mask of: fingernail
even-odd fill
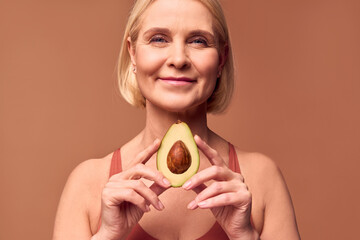
[[[167,186],[171,186],[171,185],[170,181],[165,178],[163,178],[163,183]]]
[[[198,139],[199,141],[200,138],[197,134],[196,136],[195,134],[194,139]]]
[[[150,208],[147,204],[145,208],[147,213],[148,212],[150,211]]]
[[[203,201],[201,203],[200,201],[197,205],[200,207],[203,207],[207,205],[207,201]]]
[[[192,210],[196,208],[196,204],[197,205],[195,200],[191,201],[188,205],[187,208]]]
[[[189,181],[185,182],[182,186],[182,188],[186,189],[190,189],[189,188],[191,184],[191,181]]]
[[[162,210],[164,209],[164,206],[159,200],[158,205],[159,209]]]

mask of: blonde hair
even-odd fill
[[[224,111],[229,104],[231,99],[234,87],[234,71],[232,51],[230,43],[229,34],[226,22],[222,8],[218,0],[197,0],[200,2],[211,12],[214,20],[214,27],[219,43],[218,49],[226,52],[226,61],[222,69],[221,75],[217,80],[216,86],[212,94],[207,101],[207,113],[219,113]],[[144,97],[141,93],[137,83],[135,75],[133,72],[131,60],[128,50],[128,37],[130,37],[132,43],[135,43],[139,35],[141,17],[150,4],[156,0],[137,0],[134,5],[130,13],[124,34],[119,59],[117,71],[118,77],[118,83],[120,92],[124,99],[132,105],[138,107],[146,107],[146,102]]]

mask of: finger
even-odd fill
[[[195,193],[199,194],[200,193],[205,189],[208,187],[204,184],[200,184],[200,185],[192,189]],[[197,208],[198,207],[197,204],[196,200],[191,201],[188,205],[187,208],[193,210]]]
[[[104,189],[103,194],[103,202],[105,206],[112,207],[116,207],[120,204],[124,202],[128,202],[131,203],[139,208],[143,211],[146,212],[150,211],[150,209],[147,204],[145,199],[137,193],[134,189],[127,188],[123,188],[121,189],[108,187]]]
[[[160,141],[159,139],[155,139],[153,143],[146,148],[138,154],[130,166],[134,166],[139,163],[141,163],[145,164],[158,149],[160,145]]]
[[[143,164],[137,164],[137,165],[129,169],[118,174],[113,175],[110,179],[109,181],[116,181],[120,180],[137,179],[144,178],[155,182],[159,185],[165,188],[167,188],[171,186],[170,182],[158,171],[154,170]]]
[[[128,188],[133,189],[142,197],[149,203],[154,206],[157,210],[162,210],[165,208],[164,207],[159,198],[157,194],[145,185],[142,181],[136,180],[131,180],[129,181],[125,181],[123,185],[122,184],[122,188]]]
[[[215,182],[213,183],[198,194],[195,200],[197,203],[201,202],[209,198],[225,193],[236,192],[237,189],[239,189],[240,185],[238,186],[237,187],[235,182],[234,184],[232,181],[229,181],[225,182]]]
[[[214,166],[215,165],[221,166],[225,164],[219,153],[214,149],[212,148],[204,141],[197,135],[196,134],[194,138],[197,145],[200,149]]]
[[[212,166],[201,171],[192,176],[182,187],[187,190],[191,189],[195,187],[200,186],[199,185],[211,180],[224,181],[229,180],[233,178],[233,172],[227,168],[213,165],[214,166]]]
[[[241,192],[233,192],[220,194],[213,197],[197,203],[198,207],[204,209],[219,207],[232,205],[237,207],[246,206],[250,206],[251,200],[251,195],[249,191],[243,191]]]
[[[211,184],[207,187],[205,184],[201,184],[201,185],[193,189],[198,195],[196,196],[195,200],[191,202],[188,206],[189,209],[195,209],[198,207],[197,203],[201,202],[207,199],[223,193],[230,192],[237,192],[235,191],[241,188],[241,184],[245,185],[245,184],[233,181],[227,181],[225,182],[215,182]],[[244,189],[248,190],[246,188],[246,187]]]

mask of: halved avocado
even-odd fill
[[[199,152],[191,131],[187,124],[178,120],[178,122],[174,124],[170,127],[165,135],[162,140],[159,148],[157,154],[157,168],[170,182],[172,187],[179,187],[181,186],[198,171],[200,163]]]

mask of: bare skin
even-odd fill
[[[228,168],[229,158],[228,142],[210,130],[207,125],[207,100],[213,91],[218,73],[226,60],[225,49],[219,49],[213,37],[212,17],[208,10],[197,1],[185,0],[159,0],[153,3],[144,13],[138,40],[134,42],[128,39],[129,53],[136,72],[139,87],[146,99],[146,125],[140,133],[121,148],[122,172],[109,178],[109,170],[112,153],[101,159],[89,160],[81,164],[71,173],[61,198],[55,224],[53,240],[78,239],[99,239],[103,240],[124,239],[138,222],[146,232],[158,239],[196,239],[205,234],[217,220],[230,239],[300,239],[290,196],[281,173],[273,161],[261,154],[244,152],[236,148],[241,174],[233,172]],[[200,171],[180,188],[170,188],[162,174],[156,170],[155,157],[161,139],[170,125],[179,119],[187,123],[195,135],[195,140],[200,150]],[[173,81],[173,77],[186,78],[186,82]]]
[[[158,143],[150,143],[147,149],[148,154],[144,154],[142,141],[147,138],[147,130],[145,129],[138,136],[122,147],[122,158],[124,172],[129,171],[142,172],[142,182],[157,194],[161,194],[159,198],[151,198],[151,211],[147,212],[146,208],[138,209],[142,216],[139,222],[143,229],[151,235],[158,239],[195,239],[206,233],[212,226],[216,220],[214,213],[205,207],[187,207],[194,201],[203,199],[205,192],[198,196],[199,188],[194,191],[181,188],[169,188],[162,182],[163,178],[161,174],[157,172],[155,165],[155,154]],[[251,209],[246,207],[244,211],[251,211],[251,217],[253,221],[253,229],[263,239],[299,239],[291,199],[283,179],[279,170],[274,163],[267,157],[257,153],[248,153],[241,151],[237,148],[237,154],[242,174],[235,179],[235,184],[239,186],[240,192],[246,195],[251,191]],[[102,159],[90,160],[79,165],[72,173],[65,188],[59,207],[54,235],[54,239],[89,239],[97,233],[101,210],[101,203],[104,199],[104,187],[109,182],[108,178],[111,154]],[[207,146],[203,141],[196,137],[199,149],[208,154],[201,154],[201,169],[192,179],[193,186],[204,182],[210,187],[215,178],[221,178],[211,173],[211,151],[206,150]],[[223,160],[225,170],[228,162],[228,151],[227,142],[208,129],[203,137],[216,152],[212,153],[221,155],[218,161]],[[149,168],[145,175],[140,167],[135,171],[133,166],[140,162]],[[154,182],[158,183],[159,188],[150,187]],[[249,224],[250,218],[245,214],[246,219],[245,224]],[[158,204],[159,199],[164,207],[163,211]],[[137,152],[146,157],[139,158]],[[252,236],[244,239],[257,239]],[[245,185],[241,179],[245,179]]]

